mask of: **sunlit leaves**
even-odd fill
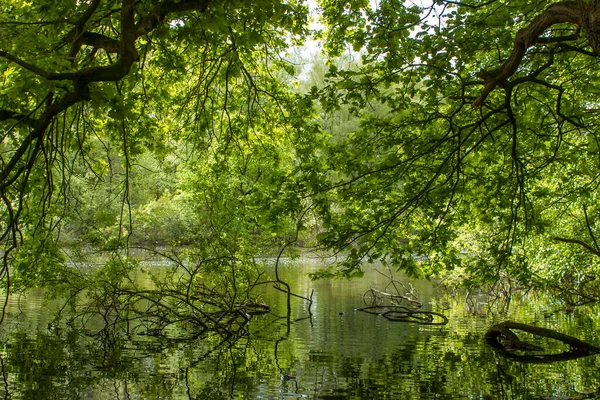
[[[70,239],[78,233],[100,247],[103,240],[111,247],[136,234],[136,219],[143,228],[136,240],[166,242],[181,243],[215,243],[215,251],[238,251],[249,259],[296,239],[299,232],[334,252],[349,256],[341,270],[343,276],[361,275],[361,263],[379,259],[415,275],[432,275],[459,268],[474,281],[488,282],[508,274],[524,284],[540,271],[537,249],[561,236],[563,246],[593,243],[598,228],[595,218],[585,218],[583,211],[597,208],[598,152],[598,61],[574,26],[556,24],[528,48],[516,71],[497,85],[477,109],[471,106],[481,94],[484,81],[511,54],[516,34],[549,6],[547,2],[440,2],[422,6],[395,1],[320,1],[315,11],[326,59],[314,61],[311,71],[286,59],[291,47],[308,38],[308,4],[297,2],[231,0],[162,15],[151,29],[135,37],[134,47],[139,57],[121,80],[92,82],[76,104],[53,116],[38,157],[19,160],[18,168],[32,172],[10,196],[26,204],[28,224],[44,226],[67,213]],[[15,154],[32,126],[11,127],[17,115],[43,116],[44,100],[73,92],[80,81],[46,79],[49,73],[115,66],[122,50],[74,40],[72,30],[82,29],[76,21],[93,2],[3,3],[0,24],[0,50],[12,55],[0,57],[2,106],[7,134],[2,140],[3,163]],[[117,2],[102,2],[83,26],[90,37],[122,45],[123,29]],[[136,23],[158,10],[156,1],[136,1]],[[34,193],[44,200],[34,206],[26,195]],[[63,208],[47,207],[60,199]]]
[[[489,282],[508,277],[530,285],[540,241],[553,242],[552,235],[561,234],[590,244],[595,234],[596,219],[582,220],[581,207],[596,207],[598,166],[596,105],[592,105],[596,88],[597,60],[584,50],[586,45],[579,37],[545,40],[529,50],[514,76],[490,94],[481,110],[470,107],[482,88],[480,77],[500,64],[512,51],[515,34],[549,5],[525,3],[445,3],[419,9],[394,2],[378,2],[372,10],[357,2],[344,7],[334,2],[324,2],[323,18],[328,21],[326,38],[330,55],[338,56],[344,45],[359,45],[361,62],[348,67],[334,66],[317,93],[328,118],[350,112],[344,131],[328,128],[336,138],[326,152],[330,173],[323,176],[330,188],[327,196],[334,205],[324,215],[328,231],[319,237],[329,247],[348,250],[351,264],[357,268],[362,261],[377,257],[401,269],[432,274],[459,267],[469,272],[473,282]],[[573,33],[575,26],[556,26],[544,34],[545,39]],[[588,264],[589,257],[578,258],[576,265]]]

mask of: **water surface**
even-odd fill
[[[42,290],[33,291],[26,297],[11,296],[8,321],[2,328],[0,397],[14,399],[298,399],[302,398],[323,399],[487,399],[600,398],[600,359],[595,356],[548,364],[524,363],[504,358],[488,346],[482,338],[491,325],[508,319],[560,331],[593,344],[599,344],[597,309],[568,310],[539,296],[514,297],[507,312],[502,302],[465,301],[464,295],[450,294],[430,282],[412,282],[402,278],[407,287],[412,284],[425,309],[442,313],[448,317],[448,325],[434,326],[392,321],[356,310],[365,306],[363,295],[369,288],[385,289],[390,279],[372,270],[358,280],[310,281],[305,274],[319,267],[318,261],[284,262],[281,273],[296,293],[308,297],[312,291],[313,303],[309,313],[307,302],[293,298],[293,324],[278,316],[286,315],[286,299],[284,294],[269,287],[264,288],[260,298],[275,308],[271,314],[253,317],[246,336],[227,342],[216,336],[177,345],[136,338],[95,338],[51,326],[53,304],[42,303]],[[546,342],[542,345],[561,351],[559,344]]]

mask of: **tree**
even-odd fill
[[[332,249],[346,248],[352,253],[341,272],[347,275],[360,274],[360,262],[375,258],[424,277],[455,269],[464,275],[463,284],[505,281],[523,285],[545,282],[578,291],[577,282],[593,280],[598,267],[597,225],[598,151],[597,57],[598,5],[596,1],[558,2],[440,1],[426,8],[393,1],[381,1],[373,9],[368,2],[323,1],[323,20],[328,28],[323,45],[334,57],[350,47],[362,55],[360,72],[330,67],[328,85],[313,94],[329,112],[348,105],[361,125],[342,141],[323,150],[322,182],[313,188],[314,198],[321,198],[323,221],[328,230],[320,238]],[[385,107],[388,113],[375,115],[373,111]]]
[[[192,0],[174,1],[91,0],[79,2],[69,1],[3,2],[0,6],[0,64],[3,75],[0,120],[4,133],[1,138],[0,183],[3,265],[0,277],[9,289],[13,272],[22,286],[54,284],[66,288],[72,301],[85,289],[89,298],[104,301],[106,310],[125,306],[106,297],[108,290],[130,302],[128,273],[136,265],[117,253],[127,247],[135,227],[136,207],[143,206],[137,184],[141,169],[137,163],[149,158],[160,160],[174,156],[182,169],[194,170],[189,162],[203,163],[195,171],[215,175],[197,177],[196,182],[214,185],[244,168],[243,161],[251,158],[245,151],[269,138],[274,145],[285,135],[293,116],[283,119],[291,95],[279,78],[295,68],[282,57],[291,44],[305,36],[308,10],[302,2],[217,2]],[[110,228],[114,233],[98,235],[102,248],[116,251],[103,269],[91,275],[66,266],[60,235],[64,227],[83,215],[86,201],[95,202],[96,211],[86,220]],[[253,183],[262,184],[258,177],[271,177],[252,167],[239,187],[222,188],[226,198],[240,188],[251,193]],[[199,235],[205,239],[215,232],[204,225]],[[207,260],[224,260],[223,254],[208,254]],[[211,222],[226,225],[225,218],[218,215]],[[225,243],[235,250],[239,244],[231,240]],[[106,193],[106,200],[95,200],[98,193]],[[190,198],[203,188],[190,189]],[[276,165],[278,154],[270,153],[273,159]],[[238,260],[235,254],[228,260]]]
[[[106,214],[87,213],[110,226],[110,234],[97,236],[112,249],[127,249],[150,198],[139,190],[140,161],[158,165],[169,159],[175,166],[171,198],[194,220],[192,240],[206,245],[198,253],[220,272],[237,265],[249,266],[266,247],[284,249],[311,226],[319,225],[319,242],[330,250],[348,252],[339,274],[360,275],[362,261],[377,259],[414,274],[429,276],[456,269],[468,284],[504,282],[529,286],[545,282],[586,298],[595,290],[597,262],[598,167],[597,40],[599,7],[596,1],[558,2],[440,1],[426,7],[385,0],[380,2],[321,0],[318,11],[325,28],[320,33],[329,68],[323,83],[304,92],[292,89],[297,70],[283,54],[308,36],[308,7],[301,1],[218,2],[191,0],[93,0],[77,1],[4,2],[0,7],[0,64],[2,69],[0,189],[4,264],[1,276],[10,287],[9,266],[30,285],[64,281],[73,271],[66,268],[59,238],[66,219],[87,195],[79,189],[92,183],[109,194],[111,207],[97,207]],[[103,283],[97,299],[107,299],[102,290],[131,294],[126,276],[133,263],[117,255],[94,277],[77,276],[76,292],[95,279]],[[189,306],[197,269],[175,290],[177,304],[182,286]],[[237,291],[222,295],[231,312],[239,306]],[[361,58],[357,63],[335,63],[346,51]],[[160,199],[165,191],[156,194],[155,210],[170,210]],[[343,115],[344,124],[328,124],[339,116]]]

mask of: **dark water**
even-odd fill
[[[266,289],[261,299],[274,306],[274,313],[253,318],[246,336],[232,343],[223,343],[219,336],[192,343],[171,344],[140,340],[130,341],[112,338],[104,340],[50,327],[52,304],[42,304],[42,291],[34,291],[26,297],[11,297],[8,323],[1,328],[2,350],[0,354],[0,398],[21,399],[316,399],[568,399],[600,398],[600,357],[592,356],[548,364],[530,364],[507,359],[492,350],[482,338],[491,325],[508,319],[553,329],[600,346],[598,310],[588,308],[569,312],[537,295],[513,299],[507,313],[499,303],[487,304],[444,292],[430,282],[412,282],[425,309],[443,313],[450,320],[446,326],[433,326],[393,321],[355,310],[364,306],[363,295],[371,286],[382,290],[390,280],[372,270],[362,279],[311,282],[304,274],[318,266],[314,262],[284,264],[283,273],[296,293],[307,296],[313,290],[312,316],[308,313],[306,301],[292,300],[294,323],[288,325],[285,319],[276,317],[286,313],[286,296],[276,290]],[[541,343],[559,350],[558,344]]]

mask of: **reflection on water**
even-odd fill
[[[594,344],[600,344],[596,310],[559,311],[559,306],[532,297],[512,303],[509,313],[493,312],[493,305],[484,306],[488,313],[469,314],[463,298],[442,293],[430,282],[413,282],[425,310],[440,312],[450,318],[446,326],[432,326],[390,321],[385,318],[355,310],[364,306],[362,294],[371,287],[382,289],[388,282],[387,278],[375,272],[368,272],[364,279],[311,282],[304,274],[319,266],[306,263],[287,263],[282,274],[296,293],[307,296],[314,290],[311,318],[305,302],[295,299],[293,315],[298,321],[288,326],[285,320],[276,316],[286,314],[286,298],[281,292],[265,288],[261,299],[274,307],[273,313],[253,318],[246,336],[233,343],[224,343],[216,337],[193,343],[172,344],[140,339],[110,338],[91,340],[87,336],[49,325],[51,304],[41,305],[42,291],[33,291],[27,298],[11,297],[8,323],[2,327],[1,337],[3,348],[0,354],[0,397],[15,399],[289,399],[307,398],[334,399],[444,399],[467,398],[489,399],[600,398],[600,358],[595,356],[544,365],[526,364],[503,358],[485,344],[483,337],[490,326],[508,319],[553,329]]]

